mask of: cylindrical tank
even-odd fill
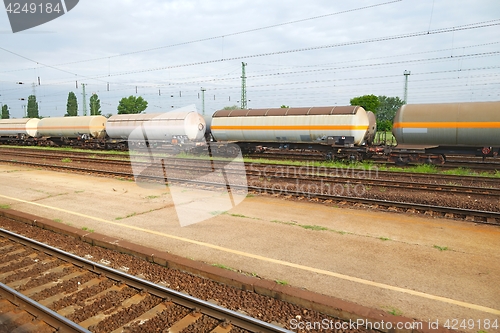
[[[393,132],[398,144],[421,145],[458,146],[500,146],[500,102],[468,102],[462,103],[424,104],[404,105],[396,112],[393,128]]]
[[[318,142],[329,137],[353,137],[355,146],[363,143],[370,124],[366,111],[361,106],[329,106],[327,107],[287,108],[239,110],[221,110],[214,113],[211,128],[213,137],[218,141],[261,142]]]
[[[147,140],[171,140],[173,136],[179,137],[181,136],[186,137],[190,140],[194,141],[198,141],[204,138],[206,127],[203,117],[195,111],[171,111],[171,112],[151,114],[135,114],[117,115],[110,117],[106,123],[106,132],[110,138],[119,139],[128,139],[130,135],[134,130],[142,128],[147,137]]]
[[[41,119],[33,118],[24,118],[20,119],[4,119],[0,120],[0,136],[16,136],[20,134],[26,136],[37,137],[38,133],[37,126]]]
[[[105,128],[106,118],[103,116],[83,116],[81,117],[67,117],[43,118],[38,125],[38,132],[39,136],[48,137],[61,137],[74,138],[86,135],[96,138],[105,138]]]
[[[366,134],[365,140],[368,144],[372,144],[374,140],[376,135],[377,129],[376,115],[371,111],[367,111],[367,116],[369,120],[369,126],[368,130]]]

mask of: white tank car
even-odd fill
[[[4,119],[0,120],[0,136],[6,137],[7,136],[17,136],[19,135],[31,137],[37,137],[38,133],[37,126],[41,119],[33,118],[24,118],[20,119]]]
[[[370,128],[373,127],[365,110],[359,106],[329,106],[327,107],[287,108],[239,110],[221,110],[214,113],[211,126],[212,136],[218,141],[259,142],[292,142],[303,143],[324,141],[329,137],[351,137],[354,145],[362,145],[368,136]]]
[[[58,137],[75,138],[85,136],[97,138],[105,138],[105,128],[106,118],[103,116],[76,116],[74,117],[66,117],[42,118],[38,124],[38,135],[42,137]]]
[[[113,139],[128,139],[134,130],[139,130],[145,134],[145,139],[152,141],[168,141],[175,137],[186,137],[190,140],[195,141],[199,141],[204,138],[206,127],[205,121],[201,115],[195,111],[189,110],[187,111],[174,111],[162,113],[148,114],[131,114],[111,116],[106,123],[106,131],[109,137]]]

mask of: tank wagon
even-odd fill
[[[72,146],[76,145],[85,146],[80,143],[90,139],[102,139],[106,136],[105,129],[105,124],[107,119],[103,116],[87,116],[85,117],[65,117],[45,118],[41,119],[37,126],[38,132],[38,136],[43,138],[42,145],[67,145]],[[89,145],[92,148],[97,148],[97,146]]]
[[[143,138],[152,141],[165,141],[172,142],[172,140],[182,141],[199,141],[204,139],[206,127],[205,121],[202,116],[195,111],[172,111],[172,112],[152,114],[136,114],[111,116],[106,123],[106,132],[109,137],[113,139],[122,139],[127,140],[130,136],[139,131],[140,135],[144,135]]]
[[[0,142],[6,144],[36,145],[35,139],[38,135],[37,126],[41,119],[33,118],[24,118],[20,119],[4,119],[0,120]]]
[[[303,149],[313,149],[325,152],[330,158],[337,157],[341,158],[360,159],[367,157],[368,153],[367,145],[372,142],[376,131],[376,120],[372,112],[366,112],[361,106],[329,106],[327,107],[288,108],[242,110],[222,110],[215,112],[212,118],[211,133],[215,141],[222,141],[237,142],[244,152],[262,151],[268,148]]]
[[[396,152],[391,154],[391,159],[399,163],[418,162],[444,163],[446,155],[472,155],[486,157],[496,157],[500,152],[500,102],[468,102],[462,103],[424,104],[404,105],[397,111],[393,126],[393,133],[398,143]]]

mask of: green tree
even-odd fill
[[[240,109],[240,107],[236,105],[231,105],[233,106],[227,106],[222,109],[224,110],[235,110]]]
[[[97,94],[94,93],[90,98],[90,114],[93,115],[101,115],[101,110],[100,99],[99,99]]]
[[[394,97],[367,95],[363,95],[365,96],[356,97],[350,100],[351,105],[358,105],[362,106],[366,110],[372,111],[376,114],[377,122],[377,129],[380,131],[390,131],[392,128],[393,121],[397,110],[406,103],[398,97]]]
[[[31,95],[28,97],[27,112],[27,117],[30,118],[39,118],[38,102],[36,101],[36,97],[35,95]]]
[[[361,106],[367,111],[371,111],[375,113],[376,113],[378,108],[380,104],[378,97],[372,94],[373,95],[366,95],[353,98],[350,101],[351,105],[357,105]]]
[[[10,117],[9,110],[7,104],[6,104],[2,106],[1,113],[1,119],[9,119]]]
[[[125,97],[121,99],[117,108],[118,112],[118,114],[136,114],[140,113],[146,109],[149,102],[145,101],[142,97],[136,97],[131,95],[127,98],[125,98]]]
[[[64,115],[65,117],[70,116],[78,116],[78,109],[77,98],[74,92],[69,92],[67,102],[67,113]]]
[[[285,105],[281,105],[280,108],[291,108],[289,106]]]
[[[397,97],[378,96],[380,104],[376,111],[377,116],[377,120],[381,122],[387,121],[391,124],[393,122],[396,112],[403,104],[404,106],[404,101]],[[391,127],[392,129],[392,124]]]

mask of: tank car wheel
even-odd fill
[[[237,157],[240,152],[240,151],[239,147],[235,146],[232,146],[227,148],[227,153],[228,157]]]
[[[363,160],[362,156],[358,154],[350,154],[349,157],[349,161],[352,162],[359,162]]]
[[[409,159],[407,158],[403,158],[405,157],[398,156],[395,160],[395,162],[394,160],[395,165],[400,166],[404,166],[408,164],[409,163]]]

